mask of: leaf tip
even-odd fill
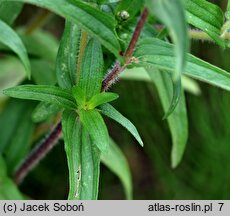
[[[27,61],[27,65],[26,63],[23,64],[25,69],[25,75],[27,76],[28,80],[31,80],[31,65],[29,61],[29,58]]]
[[[172,169],[176,169],[179,163],[178,163],[174,161],[171,162],[171,167]]]
[[[174,169],[178,167],[181,162],[182,161],[185,150],[185,144],[183,147],[175,145],[175,143],[173,143],[173,145],[171,153],[171,165],[172,169]],[[186,142],[185,143],[186,145]]]
[[[138,141],[142,148],[143,146],[144,148],[144,144],[141,138],[140,137],[140,141],[139,139]]]
[[[27,72],[27,76],[28,80],[31,80],[31,74],[30,70]]]
[[[178,103],[179,102],[174,103],[172,102],[168,110],[164,115],[162,119],[162,120],[166,120],[174,111]]]
[[[176,169],[180,163],[182,159],[182,157],[179,157],[181,158],[174,156],[176,155],[172,155],[171,158],[171,167],[172,169]]]

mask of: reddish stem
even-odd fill
[[[138,22],[134,32],[132,38],[126,51],[124,56],[127,57],[132,57],[134,50],[136,46],[138,40],[140,36],[142,30],[144,26],[146,20],[148,16],[148,9],[146,8],[145,7],[140,18]]]
[[[118,61],[113,68],[108,74],[103,81],[102,86],[102,91],[105,91],[109,89],[109,88],[115,81],[121,72],[131,63],[132,63],[132,61],[131,59],[135,48],[146,20],[148,16],[148,10],[149,9],[145,8],[137,24],[131,40],[127,49],[124,55],[125,62],[124,66],[121,67],[120,63]]]

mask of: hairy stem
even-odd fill
[[[102,91],[104,91],[108,90],[111,85],[115,82],[121,72],[123,72],[128,65],[133,62],[132,56],[139,38],[142,30],[144,26],[146,20],[148,16],[148,11],[145,7],[140,18],[137,24],[128,47],[125,52],[124,56],[125,62],[123,66],[121,66],[120,62],[116,62],[116,63],[113,68],[108,74],[105,78],[102,83]]]
[[[44,157],[52,148],[52,147],[56,145],[61,135],[61,122],[59,122],[52,131],[48,134],[46,138],[39,143],[26,158],[18,168],[15,173],[14,178],[16,184],[20,184],[24,178],[28,173],[30,171],[37,165],[40,160],[44,158]]]
[[[116,78],[121,72],[121,66],[120,62],[117,61],[112,69],[105,78],[102,83],[102,87],[101,91],[104,92],[102,91],[107,91],[109,88],[114,82],[114,81]]]

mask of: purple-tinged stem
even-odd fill
[[[144,25],[149,13],[148,14],[148,9],[146,8],[145,7],[140,18],[138,22],[134,32],[132,38],[126,51],[124,56],[125,58],[130,57],[132,57],[133,53],[139,38],[142,30],[144,26]]]
[[[121,62],[116,62],[115,66],[113,68],[108,74],[105,78],[102,83],[102,91],[105,91],[109,89],[109,88],[115,81],[118,77],[120,73],[124,71],[127,66],[131,63],[132,63],[132,56],[139,38],[142,30],[144,26],[146,20],[148,16],[148,10],[149,9],[145,8],[137,24],[131,40],[127,49],[124,55],[125,63],[122,67],[120,63]]]

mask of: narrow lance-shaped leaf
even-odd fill
[[[173,90],[173,95],[171,103],[164,117],[167,118],[174,110],[178,103],[180,98],[181,84],[181,75],[184,69],[186,61],[186,54],[188,50],[189,46],[189,40],[187,30],[187,25],[185,15],[185,11],[181,0],[148,0],[148,5],[149,3],[150,8],[157,17],[160,20],[166,25],[169,30],[170,34],[175,45],[174,50],[175,48],[175,53],[177,57],[176,60],[175,69],[172,74],[173,87],[172,92]]]
[[[149,70],[153,66],[159,69],[164,69],[168,71],[172,72],[172,68],[175,63],[174,47],[172,44],[153,38],[148,38],[141,41],[134,54],[134,56],[139,60],[138,66],[143,66]],[[230,90],[230,73],[229,73],[198,58],[190,54],[187,54],[187,63],[183,73],[191,77],[227,90]]]
[[[71,23],[70,21],[66,21],[65,26],[64,32],[61,40],[57,56],[56,63],[56,71],[58,83],[60,87],[69,89],[76,84],[77,78],[77,72],[76,67],[78,51],[79,43],[80,45],[81,32],[80,28],[75,24]]]
[[[107,103],[117,99],[119,97],[118,94],[113,93],[109,92],[104,92],[97,94],[93,96],[87,104],[88,104],[88,108],[90,109],[94,109],[96,107],[105,103]]]
[[[220,38],[221,27],[222,27],[224,20],[224,18],[222,10],[216,5],[208,1],[204,0],[184,0],[185,4],[187,21],[189,23],[205,32],[219,45],[223,47],[224,47],[224,40]]]
[[[16,1],[34,4],[40,7],[48,9],[59,15],[64,17],[68,20],[74,22],[72,23],[78,24],[85,30],[90,33],[96,38],[109,50],[118,58],[122,58],[119,55],[120,45],[114,31],[116,23],[113,17],[93,7],[88,4],[78,0],[54,0],[56,1],[50,0],[14,0]],[[7,0],[5,1],[11,1]]]
[[[82,150],[81,152],[82,166],[80,196],[81,201],[82,200],[96,200],[98,196],[99,181],[100,167],[100,156],[101,154],[99,150],[96,145],[98,144],[90,137],[90,135],[85,127],[83,127],[82,132]]]
[[[23,3],[16,2],[12,1],[10,2],[0,1],[0,19],[9,25],[11,25],[17,17],[21,11],[23,6]]]
[[[19,37],[12,28],[2,21],[0,19],[0,42],[9,47],[16,53],[22,62],[24,66],[28,77],[30,77],[30,65],[27,53],[25,48],[20,38]]]
[[[75,109],[76,107],[75,101],[70,91],[53,86],[41,85],[23,85],[11,88],[10,88],[3,91],[6,95],[16,98],[43,101],[48,103],[52,103],[56,104],[61,107],[63,107],[69,109]]]
[[[81,65],[80,72],[80,76],[78,84],[83,91],[86,96],[86,100],[88,100],[96,94],[100,93],[103,76],[103,56],[101,46],[98,41],[94,39],[90,39],[85,49]]]
[[[73,94],[78,105],[80,109],[84,109],[89,110],[93,109],[98,106],[105,103],[110,102],[118,98],[119,97],[117,94],[109,92],[103,92],[96,94],[88,101],[86,101],[86,97],[85,94],[82,89],[78,86],[74,86],[72,90]]]
[[[119,177],[123,185],[125,191],[126,199],[132,199],[132,185],[131,172],[126,158],[123,153],[120,149],[115,143],[114,141],[110,139],[109,149],[107,153],[101,155],[101,160],[105,165],[106,166]]]
[[[84,127],[91,137],[93,142],[99,148],[101,152],[106,152],[108,148],[109,141],[109,137],[107,128],[103,119],[98,111],[94,110],[89,110],[87,111],[82,109],[81,111],[80,109],[80,120],[82,123]]]
[[[91,140],[88,133],[82,126],[79,120],[79,117],[75,111],[67,111],[67,110],[63,112],[62,120],[62,124],[65,146],[65,151],[66,151],[69,170],[69,184],[70,186],[68,199],[73,199],[88,200],[97,199],[98,193],[99,177],[99,173],[100,155],[99,151]]]
[[[175,44],[175,52],[177,57],[176,60],[175,71],[173,74],[173,80],[174,82],[179,80],[182,72],[184,68],[186,60],[186,53],[188,50],[189,44],[189,40],[187,31],[187,27],[184,9],[183,4],[180,0],[148,0],[147,2],[151,11],[156,15],[159,20],[160,20],[166,25]]]
[[[38,61],[44,61],[48,60],[49,64],[53,66],[56,59],[59,43],[58,39],[53,35],[49,32],[45,31],[41,29],[37,29],[33,34],[25,34],[25,29],[23,28],[17,28],[17,32],[21,39],[26,49],[28,54],[36,58],[32,58],[31,60]],[[0,43],[0,50],[10,52],[10,48]]]
[[[67,159],[69,171],[69,192],[68,199],[72,200],[77,199],[79,199],[80,195],[81,172],[82,167],[81,166],[81,127],[79,119],[76,112],[74,111],[69,111],[67,110],[63,112],[62,119],[62,129],[64,138],[65,148]]]
[[[185,101],[184,94],[183,92],[179,92],[182,94],[179,102],[178,105],[174,111],[167,119],[172,138],[173,146],[172,145],[171,158],[171,164],[174,169],[180,162],[184,153],[187,141],[188,135],[188,129],[187,114]],[[172,95],[172,88],[173,88],[170,76],[166,71],[160,71],[157,69],[153,70],[152,68],[146,70],[154,83],[157,89],[163,108],[165,112],[166,112],[170,103]]]
[[[108,104],[104,104],[100,106],[99,109],[103,114],[116,121],[128,130],[135,138],[139,143],[142,147],[143,146],[143,142],[135,126],[125,117],[115,109],[112,105]]]

